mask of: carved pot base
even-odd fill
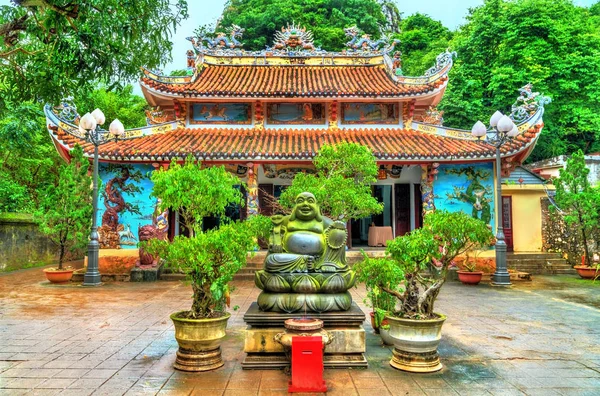
[[[290,313],[302,311],[322,313],[322,312],[343,311],[349,310],[352,304],[352,298],[349,292],[329,294],[306,294],[284,293],[272,293],[262,292],[258,297],[257,302],[260,310],[268,312],[279,312]]]
[[[184,371],[195,372],[208,371],[216,369],[224,365],[221,354],[221,350],[219,346],[216,350],[210,351],[203,351],[199,352],[187,350],[179,348],[177,352],[177,356],[174,368]]]
[[[397,369],[410,372],[421,372],[425,373],[438,371],[442,369],[442,365],[440,361],[438,352],[436,351],[425,353],[405,352],[394,348],[392,352],[393,356],[390,362],[391,366]]]

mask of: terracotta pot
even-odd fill
[[[574,266],[574,267],[577,271],[580,277],[584,279],[594,279],[599,276],[600,276],[600,268],[598,271],[595,267],[579,266]]]
[[[176,360],[174,367],[179,370],[196,372],[213,370],[224,365],[221,354],[220,346],[222,341],[226,334],[227,322],[231,315],[230,313],[225,313],[223,317],[204,319],[187,319],[178,317],[181,312],[172,313],[170,317],[174,324],[175,328],[175,337],[178,343],[179,347]]]
[[[370,317],[371,325],[374,331],[374,333],[379,334],[379,328],[380,327],[376,326],[375,320],[375,316],[374,312],[370,312]]]
[[[445,315],[437,314],[439,318],[426,320],[417,320],[393,317],[387,317],[390,326],[389,335],[393,340],[394,347],[393,352],[393,356],[390,361],[390,365],[395,368],[405,371],[414,372],[432,372],[439,371],[442,367],[437,349],[441,339],[441,331],[443,323],[446,319]]]
[[[73,275],[74,269],[53,270],[55,269],[45,269],[44,272],[48,281],[52,283],[65,283],[70,281]]]
[[[459,271],[461,270],[457,271],[457,272],[459,280],[464,284],[472,285],[476,285],[479,284],[482,278],[484,272],[478,271],[471,272],[467,271]]]

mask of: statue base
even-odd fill
[[[160,265],[147,267],[141,266],[137,266],[133,268],[130,273],[130,282],[153,282],[159,280],[163,269],[163,265],[161,263]]]
[[[343,311],[320,313],[308,313],[300,312],[294,313],[262,312],[255,301],[244,315],[244,320],[248,326],[245,332],[244,352],[247,354],[242,364],[243,369],[281,369],[289,366],[290,362],[286,356],[282,345],[274,341],[274,336],[284,330],[284,323],[286,319],[308,317],[322,320],[327,331],[333,335],[333,341],[325,347],[324,362],[325,368],[338,368],[361,367],[366,368],[368,364],[364,354],[366,350],[366,334],[362,325],[366,316],[354,302],[348,311]]]

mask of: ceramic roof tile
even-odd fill
[[[101,157],[105,159],[135,161],[144,160],[161,161],[179,157],[185,157],[192,152],[196,157],[211,160],[310,160],[323,144],[345,141],[354,142],[369,146],[379,160],[413,161],[430,160],[440,161],[458,159],[493,159],[495,154],[494,147],[484,142],[458,139],[397,128],[366,129],[272,129],[260,130],[249,128],[181,128],[167,133],[150,135],[118,142],[110,142],[100,146],[99,151]],[[523,135],[504,145],[502,149],[503,154],[513,155],[529,145],[538,135],[542,125],[531,128]],[[93,145],[84,142],[58,128],[52,129],[53,137],[65,145],[71,147],[77,142],[81,143],[85,151],[90,156],[93,152]]]
[[[188,97],[216,96],[232,98],[239,97],[380,97],[396,97],[409,96],[431,92],[440,87],[447,79],[446,75],[430,83],[418,84],[405,84],[392,80],[383,65],[363,66],[273,66],[251,65],[238,66],[222,65],[207,65],[194,81],[186,83],[166,83],[147,77],[142,78],[142,83],[153,90]]]

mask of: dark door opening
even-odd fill
[[[512,196],[502,196],[502,210],[503,224],[502,224],[505,236],[505,242],[507,246],[507,251],[514,251],[513,237],[512,220]]]
[[[395,190],[396,232],[395,236],[401,236],[411,231],[411,205],[410,192],[411,184],[395,184]]]

